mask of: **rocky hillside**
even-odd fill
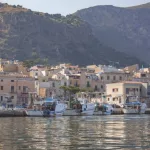
[[[150,8],[150,3],[145,3],[147,4],[144,4],[136,6],[128,7],[129,8],[133,9],[133,8],[137,9],[135,8]]]
[[[92,31],[89,25],[74,15],[69,15],[65,17],[58,14],[53,15],[36,12],[23,8],[20,6],[12,6],[5,4],[0,3],[0,57],[4,58],[24,60],[32,60],[36,63],[47,63],[54,64],[63,63],[63,62],[82,65],[91,64],[108,64],[111,62],[120,62],[120,66],[125,66],[131,64],[137,63],[141,63],[138,59],[125,54],[120,52],[117,52],[113,49],[109,47],[103,45],[93,36]]]
[[[122,8],[111,6],[98,6],[85,9],[76,12],[76,15],[85,21],[89,23],[92,28],[93,32],[98,39],[104,44],[109,46],[112,47],[118,51],[123,52],[124,52],[133,56],[135,56],[144,61],[148,63],[150,63],[150,17],[150,3],[145,4],[128,8]]]

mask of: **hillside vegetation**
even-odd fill
[[[26,9],[21,6],[11,6],[7,4],[0,4],[0,57],[5,58],[11,59],[26,60],[34,62],[34,64],[41,63],[46,63],[54,64],[63,63],[69,63],[82,65],[91,64],[110,64],[110,62],[120,62],[120,66],[124,66],[136,63],[141,63],[141,61],[135,57],[131,57],[124,53],[118,52],[114,49],[104,45],[94,36],[91,28],[89,24],[83,21],[82,19],[75,15],[67,15],[66,17],[59,14],[55,14],[51,15],[46,13],[36,12]]]

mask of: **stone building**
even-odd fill
[[[24,103],[28,103],[29,101],[29,93],[34,93],[35,95],[35,82],[33,78],[30,78],[30,77],[15,73],[10,74],[5,73],[1,73],[0,76],[0,104],[2,105],[13,106],[20,105]]]

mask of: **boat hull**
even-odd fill
[[[88,110],[81,112],[81,115],[88,115],[89,116],[90,115],[94,115],[94,110]]]
[[[146,109],[145,111],[145,109],[141,109],[140,111],[137,109],[123,109],[123,113],[126,114],[145,114]]]
[[[42,117],[44,115],[43,112],[44,111],[32,110],[27,110],[25,111],[27,116],[38,117]]]
[[[63,116],[80,116],[81,115],[81,111],[80,110],[72,109],[66,109],[63,114]]]
[[[83,104],[82,106],[82,110],[81,114],[84,115],[94,115],[95,108],[95,104],[91,103],[86,103],[88,104]]]
[[[105,112],[101,111],[98,111],[94,112],[94,115],[111,115],[113,113],[111,112]]]
[[[58,116],[62,116],[63,115],[65,111],[67,106],[65,104],[61,103],[60,103],[56,105],[55,111],[55,115]]]

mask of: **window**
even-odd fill
[[[1,90],[3,90],[3,86],[1,86]]]
[[[87,81],[87,87],[90,87],[90,83],[91,82]]]
[[[108,102],[110,100],[108,97]]]
[[[72,85],[72,81],[70,81],[70,85]]]
[[[130,89],[128,88],[126,88],[126,94],[129,94]]]
[[[19,86],[19,90],[21,90],[21,86]]]
[[[116,80],[116,76],[113,76],[113,80]]]
[[[78,87],[78,81],[76,81],[75,86]]]
[[[118,77],[121,79],[119,80],[122,80],[122,76]]]
[[[27,91],[27,87],[25,86],[23,86],[23,93],[26,93]]]
[[[115,98],[113,98],[113,101],[115,101]]]
[[[65,81],[64,86],[67,86],[67,83]],[[71,80],[70,83],[71,85]]]
[[[146,77],[146,74],[141,74],[141,77]]]
[[[11,80],[11,82],[14,82],[14,80]]]
[[[103,87],[105,86],[101,85],[101,89],[105,88]]]
[[[94,90],[94,91],[98,91],[98,88],[96,84]]]
[[[3,82],[3,79],[1,79],[1,82]]]
[[[107,76],[107,80],[110,80],[110,78],[111,77]]]
[[[3,101],[3,96],[1,96],[1,101]]]
[[[14,92],[14,86],[11,86],[11,92]]]
[[[52,86],[53,87],[55,87],[55,83],[53,81]]]
[[[121,98],[119,98],[119,103],[121,103]]]
[[[14,99],[14,96],[11,96],[11,99]]]
[[[101,76],[101,80],[103,80],[103,76]]]
[[[112,88],[112,92],[118,92],[118,88],[114,88],[113,90]]]

